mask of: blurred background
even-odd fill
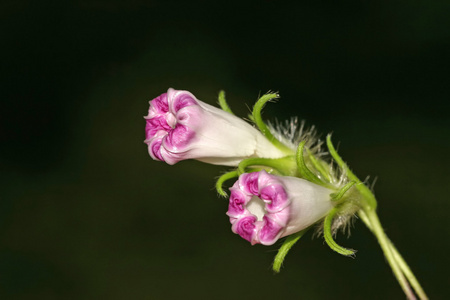
[[[252,246],[232,232],[226,213],[228,200],[218,198],[214,189],[215,178],[227,168],[187,160],[172,166],[151,160],[143,141],[148,102],[171,87],[188,90],[205,102],[215,105],[219,90],[225,89],[230,106],[239,116],[246,116],[258,96],[270,90],[281,92],[280,102],[266,106],[264,117],[273,120],[298,116],[324,134],[331,132],[342,156],[360,178],[378,178],[375,187],[382,224],[432,299],[444,299],[450,282],[448,272],[448,240],[450,121],[448,115],[450,51],[449,1],[250,1],[222,4],[209,1],[186,1],[180,5],[172,1],[33,1],[15,0],[0,3],[1,56],[0,163],[0,295],[2,299],[248,299],[298,298],[303,299],[405,299],[376,241],[360,221],[356,221],[350,238],[339,234],[338,243],[358,251],[355,259],[343,257],[330,250],[322,239],[312,239],[309,233],[292,249],[280,274],[274,275],[270,266],[278,246]]]

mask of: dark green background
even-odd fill
[[[281,274],[275,276],[269,268],[277,247],[252,246],[231,232],[226,212],[227,200],[218,198],[213,188],[215,177],[226,169],[189,160],[172,166],[150,160],[143,140],[148,101],[172,87],[189,90],[202,100],[214,105],[219,89],[225,89],[230,106],[242,117],[260,94],[272,90],[281,92],[281,101],[267,106],[264,117],[284,119],[297,115],[325,134],[332,131],[343,157],[360,177],[378,177],[375,189],[379,202],[379,214],[385,229],[413,269],[431,299],[444,299],[449,286],[448,245],[450,123],[448,115],[450,51],[449,1],[295,1],[243,1],[239,3],[150,1],[20,1],[3,1],[0,5],[1,54],[0,183],[0,296],[4,299],[283,299],[405,299],[374,238],[358,220],[349,239],[339,235],[338,243],[358,250],[355,260],[333,253],[322,240],[305,236],[288,256]]]

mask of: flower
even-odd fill
[[[230,189],[229,207],[227,212],[232,226],[232,231],[253,244],[272,245],[280,238],[300,231],[322,219],[333,207],[330,196],[333,191],[297,177],[277,176],[270,174],[263,170],[258,172],[242,174]]]
[[[280,158],[286,155],[276,147],[255,128],[241,119],[227,112],[198,100],[194,95],[187,91],[175,90],[171,88],[167,92],[150,101],[149,113],[146,117],[146,138],[144,142],[148,145],[149,154],[153,159],[163,161],[171,165],[186,159],[194,159],[213,164],[235,166],[243,159],[251,157]]]

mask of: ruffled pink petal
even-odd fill
[[[168,112],[169,110],[168,100],[167,93],[164,93],[154,99],[150,102],[151,105],[149,110],[155,114],[164,114]]]
[[[246,173],[242,175],[239,179],[240,183],[240,187],[242,191],[248,194],[254,195],[258,195],[259,193],[258,188],[259,190],[258,180],[260,172],[255,172],[253,173]]]
[[[245,206],[248,202],[250,197],[246,195],[241,191],[237,189],[231,189],[230,197],[229,201],[229,205],[227,213],[228,216],[237,218],[245,214]]]
[[[164,160],[161,154],[161,150],[162,138],[154,138],[149,144],[149,153],[152,158],[156,160]]]
[[[260,231],[258,235],[260,243],[264,245],[271,245],[275,243],[277,241],[281,234],[284,227],[275,222],[271,219],[266,216],[264,216],[263,220],[264,224]]]
[[[194,95],[187,91],[178,91],[173,89],[169,89],[168,93],[170,99],[173,99],[172,104],[171,102],[172,113],[176,114],[181,109],[189,106],[198,105],[198,103],[196,100]]]
[[[149,119],[146,120],[146,129],[145,127],[146,133],[146,139],[149,139],[153,137],[160,130],[167,131],[171,130],[171,128],[167,122],[167,121],[166,117],[161,115],[162,116],[157,116],[153,118]]]
[[[275,182],[270,185],[266,186],[262,188],[260,194],[260,198],[267,202],[268,202],[266,206],[267,211],[273,213],[281,210],[285,208],[289,203],[288,196],[284,187],[278,182]]]
[[[256,227],[255,223],[257,219],[253,216],[249,216],[247,217],[241,218],[236,221],[232,226],[232,230],[233,232],[238,234],[243,238],[248,241],[251,242],[253,241],[256,235]]]
[[[180,124],[176,124],[178,125],[172,130],[170,130],[164,140],[163,147],[169,152],[178,153],[183,151],[188,146],[190,142],[195,136],[195,132],[186,126]]]
[[[239,218],[229,217],[231,225],[232,224],[233,225],[238,219]]]

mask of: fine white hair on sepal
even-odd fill
[[[274,136],[276,138],[294,150],[296,150],[299,143],[304,140],[307,140],[306,146],[312,151],[316,152],[314,148],[320,148],[320,144],[324,142],[317,143],[319,139],[318,135],[314,126],[306,128],[305,121],[299,121],[297,117],[293,117],[289,120],[282,122],[276,119],[273,123],[268,121],[268,127],[271,132]]]
[[[276,120],[267,124],[268,128],[274,137],[295,151],[302,141],[306,141],[305,146],[314,157],[322,162],[326,163],[326,168],[329,178],[328,182],[337,188],[344,186],[348,181],[345,170],[344,170],[334,163],[329,154],[324,148],[324,141],[320,137],[314,125],[307,127],[304,120],[299,121],[297,117],[292,117],[292,118],[283,122]],[[320,173],[315,172],[314,168],[311,169],[318,177],[322,178]]]
[[[336,235],[339,230],[346,235],[347,235],[347,239],[351,234],[351,229],[354,225],[354,221],[356,217],[357,218],[356,214],[351,214],[347,213],[347,214],[338,215],[333,221],[331,229],[333,235]]]
[[[317,132],[315,126],[306,127],[305,121],[299,121],[298,117],[293,117],[289,120],[268,122],[267,125],[273,136],[281,142],[295,151],[301,142],[306,141],[305,145],[306,151],[305,158],[309,155],[313,155],[316,160],[322,165],[325,175],[316,169],[310,159],[305,159],[308,168],[319,178],[335,187],[338,190],[346,185],[349,181],[346,171],[336,163],[327,150],[324,141]],[[351,204],[344,212],[336,215],[332,222],[331,229],[332,234],[336,235],[339,230],[350,237],[350,231],[353,226],[356,212]],[[320,222],[316,228],[314,235],[320,236],[323,235],[323,222]]]
[[[369,187],[372,192],[373,194],[374,192],[374,187],[377,181],[378,177],[374,177],[374,178],[371,184],[370,183],[370,187],[369,185],[369,181],[370,177],[368,176],[366,180],[367,183],[365,184],[368,185]]]
[[[335,162],[328,157],[327,158],[328,160],[332,160],[329,162],[329,171],[331,180],[331,184],[337,188],[340,188],[347,184],[349,180],[345,171],[345,170],[338,166]]]
[[[331,227],[331,231],[333,236],[336,236],[339,231],[340,231],[349,238],[351,235],[351,230],[354,226],[355,219],[359,218],[358,217],[355,213],[347,213],[345,214],[338,214],[333,220]],[[317,238],[323,236],[324,232],[324,224],[323,222],[319,222],[315,228],[312,238]]]

